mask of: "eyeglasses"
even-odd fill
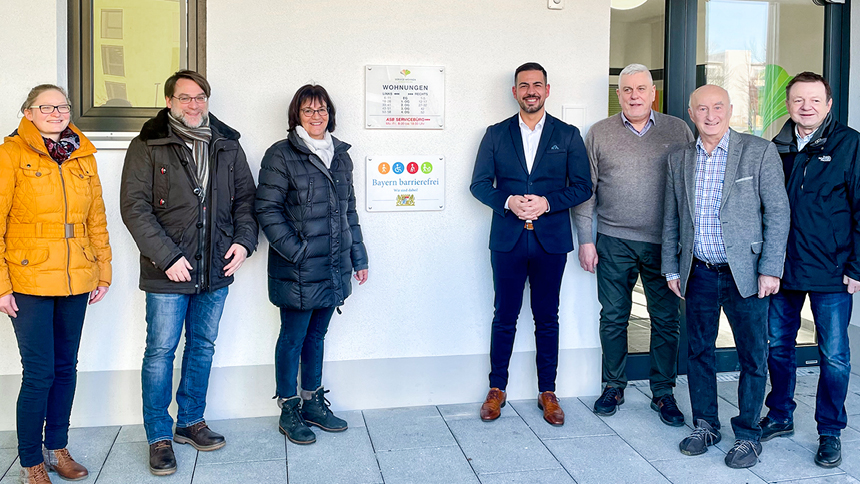
[[[315,114],[319,114],[320,117],[327,117],[329,113],[328,107],[324,107],[316,110],[309,108],[302,108],[301,111],[304,116],[310,118]]]
[[[34,109],[38,108],[42,114],[52,114],[55,110],[61,114],[68,114],[72,107],[68,104],[64,104],[62,105],[44,105],[32,106],[28,109]]]
[[[182,104],[189,104],[194,99],[198,104],[202,104],[206,102],[208,98],[208,96],[202,94],[197,96],[193,97],[185,95],[175,96],[171,96],[178,100]]]

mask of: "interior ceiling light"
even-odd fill
[[[644,4],[648,0],[611,0],[611,8],[618,10],[628,10],[636,8]]]

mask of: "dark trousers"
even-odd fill
[[[634,241],[598,234],[596,244],[598,262],[596,270],[598,299],[602,307],[600,314],[600,336],[603,353],[602,366],[602,376],[607,386],[622,388],[627,386],[626,366],[628,351],[628,327],[632,304],[632,296],[637,277],[641,277],[645,293],[650,321],[650,368],[649,377],[652,396],[657,397],[673,393],[677,375],[677,361],[680,332],[679,317],[680,299],[668,288],[665,278],[661,273],[661,245],[647,242]]]
[[[301,367],[301,386],[303,390],[313,391],[321,386],[324,351],[324,339],[335,308],[327,308],[305,311],[295,311],[280,307],[281,329],[276,345],[275,361],[277,396],[281,398],[289,398],[297,395],[297,376]]]
[[[555,391],[555,382],[558,360],[559,332],[558,320],[559,292],[567,254],[552,254],[545,251],[539,243],[533,231],[525,230],[511,252],[491,251],[491,261],[494,277],[495,298],[490,350],[491,370],[489,377],[490,387],[505,390],[508,379],[508,368],[513,349],[517,321],[522,304],[525,281],[529,281],[531,296],[531,307],[535,323],[536,362],[539,391]]]
[[[700,261],[694,260],[686,293],[686,315],[689,349],[688,377],[692,411],[694,422],[703,419],[716,429],[720,428],[718,413],[715,346],[719,328],[720,308],[724,311],[731,326],[741,369],[738,390],[739,415],[731,419],[732,428],[737,439],[758,441],[762,431],[758,424],[764,398],[767,376],[767,318],[769,298],[760,299],[755,295],[745,298],[740,295],[727,264],[718,269],[710,268]]]
[[[88,294],[64,297],[44,297],[14,293],[18,309],[16,318],[10,318],[14,327],[23,368],[22,383],[18,398],[16,419],[19,456],[21,467],[31,467],[43,463],[42,450],[43,441],[46,448],[53,450],[67,447],[70,416],[76,385],[76,371],[77,357],[88,298]]]
[[[815,418],[819,435],[839,436],[847,424],[847,414],[845,406],[851,369],[848,333],[853,297],[846,291],[838,293],[827,293],[784,290],[772,297],[769,312],[769,330],[770,342],[768,360],[772,389],[765,402],[769,409],[768,417],[778,422],[788,423],[793,421],[793,413],[796,407],[794,399],[796,380],[796,340],[801,321],[801,309],[808,293],[817,334],[820,359],[820,375],[816,395]]]

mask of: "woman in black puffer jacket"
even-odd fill
[[[342,305],[351,292],[351,275],[362,285],[368,279],[368,262],[356,211],[352,169],[353,165],[347,151],[351,146],[329,135],[335,128],[335,109],[326,90],[319,85],[305,85],[298,90],[291,101],[288,114],[289,130],[287,138],[276,143],[268,149],[262,161],[256,198],[256,211],[259,223],[270,243],[268,262],[269,299],[280,308],[281,328],[276,347],[275,367],[278,402],[282,410],[278,428],[293,442],[306,445],[316,441],[308,423],[329,431],[345,431],[348,424],[331,413],[321,385],[324,337],[335,308]],[[301,398],[297,393],[297,377],[301,360]]]

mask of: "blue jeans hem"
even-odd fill
[[[185,424],[181,424],[177,421],[176,427],[179,428],[184,428],[189,427],[198,423],[201,422],[205,421],[205,418],[200,418]]]
[[[172,441],[173,437],[171,434],[170,436],[160,437],[152,439],[148,439],[148,445],[151,445],[157,442],[166,440],[168,441]]]

